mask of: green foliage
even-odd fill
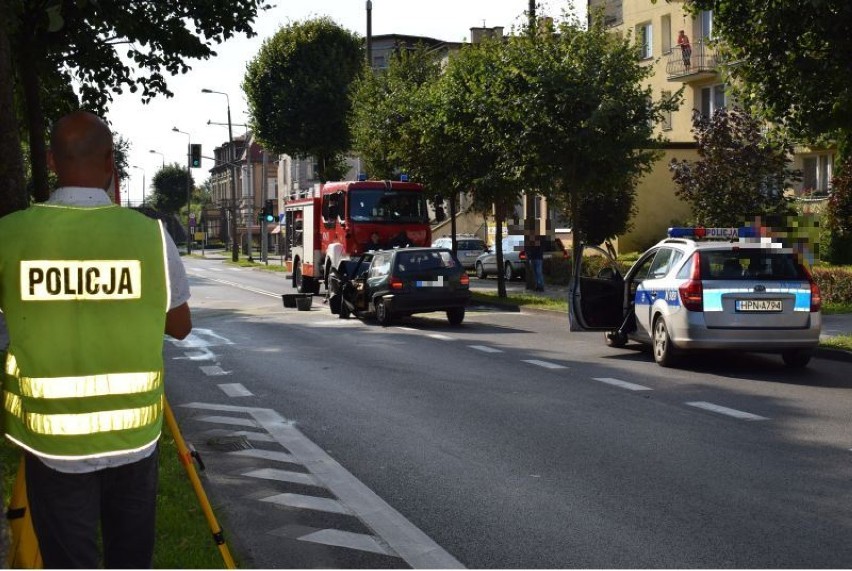
[[[815,267],[811,270],[814,279],[820,287],[822,298],[824,303],[835,304],[852,303],[852,272],[850,269],[841,267]]]
[[[847,138],[852,130],[852,90],[848,81],[852,40],[848,24],[852,19],[852,4],[846,0],[784,0],[769,2],[762,0],[692,0],[686,3],[696,10],[713,10],[714,35],[721,38],[718,47],[722,61],[732,62],[728,69],[739,89],[738,98],[744,105],[757,107],[773,122],[790,127],[794,133],[811,137],[842,131]]]
[[[290,24],[265,41],[256,56],[248,65],[242,85],[246,95],[253,130],[264,147],[275,152],[302,158],[312,156],[317,159],[320,180],[324,181],[339,177],[340,155],[350,150],[351,139],[347,119],[351,107],[350,86],[363,69],[363,51],[361,39],[355,34],[344,29],[326,17]]]
[[[677,187],[676,194],[691,204],[695,218],[694,223],[709,226],[737,226],[757,215],[792,214],[791,202],[784,192],[788,183],[799,175],[789,169],[791,148],[783,143],[774,141],[763,135],[763,123],[742,109],[719,109],[709,119],[696,110],[693,116],[693,128],[698,146],[699,161],[672,160],[670,167]]]
[[[832,180],[832,190],[825,213],[826,229],[830,237],[825,258],[835,264],[847,264],[852,263],[852,157],[847,157],[839,167],[837,174]]]
[[[173,163],[159,170],[154,176],[152,183],[153,190],[152,203],[155,208],[166,213],[176,213],[187,204],[187,192],[188,176],[190,187],[194,188],[194,182],[186,167]]]

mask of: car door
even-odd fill
[[[652,325],[651,320],[655,306],[659,303],[668,303],[666,296],[670,288],[665,279],[674,264],[681,259],[682,253],[672,248],[663,247],[647,251],[636,263],[627,279],[628,287],[632,293],[634,311],[636,318],[636,336],[650,341],[652,333]]]
[[[581,249],[582,255],[574,261],[574,266],[569,284],[569,330],[574,331],[612,331],[619,328],[625,318],[625,283],[617,264],[611,255],[600,247],[584,244]]]

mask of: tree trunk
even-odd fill
[[[495,204],[495,253],[497,270],[498,290],[498,297],[503,298],[507,297],[505,278],[503,264],[502,237],[503,225],[505,218],[505,209],[500,205]]]
[[[23,163],[19,133],[13,100],[13,68],[10,42],[6,27],[0,24],[0,158],[0,216],[26,208],[28,204],[25,188],[23,172]],[[12,13],[5,0],[0,0],[0,13],[7,14]]]
[[[46,135],[45,123],[40,91],[40,79],[38,73],[38,49],[33,38],[29,37],[28,45],[22,46],[21,52],[18,56],[18,71],[20,75],[26,106],[27,122],[32,169],[33,196],[36,202],[43,202],[48,199],[50,193],[48,179]]]

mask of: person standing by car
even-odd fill
[[[4,436],[23,449],[29,508],[44,564],[48,568],[151,568],[153,558],[158,470],[158,443],[164,412],[163,333],[182,340],[192,329],[188,281],[176,247],[159,222],[112,203],[107,193],[115,172],[111,130],[98,116],[79,110],[59,119],[51,133],[48,162],[61,185],[47,202],[0,218],[0,302],[10,338],[2,379]],[[99,555],[98,543],[103,543],[103,562]]]
[[[543,247],[541,237],[537,235],[532,238],[529,252],[527,252],[527,256],[530,262],[534,277],[535,285],[535,291],[540,292],[544,292],[543,261]]]

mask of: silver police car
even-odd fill
[[[631,340],[650,345],[656,362],[664,367],[673,365],[681,354],[691,349],[716,349],[779,353],[789,367],[805,367],[819,341],[821,326],[821,299],[820,290],[798,254],[767,238],[753,237],[753,229],[696,229],[672,228],[668,237],[646,251],[623,276],[608,253],[594,246],[584,246],[584,259],[590,248],[599,257],[594,264],[577,260],[569,294],[572,330],[605,331],[607,345],[621,347]],[[707,240],[709,234],[727,239],[722,241]],[[600,268],[591,276],[588,267]]]

